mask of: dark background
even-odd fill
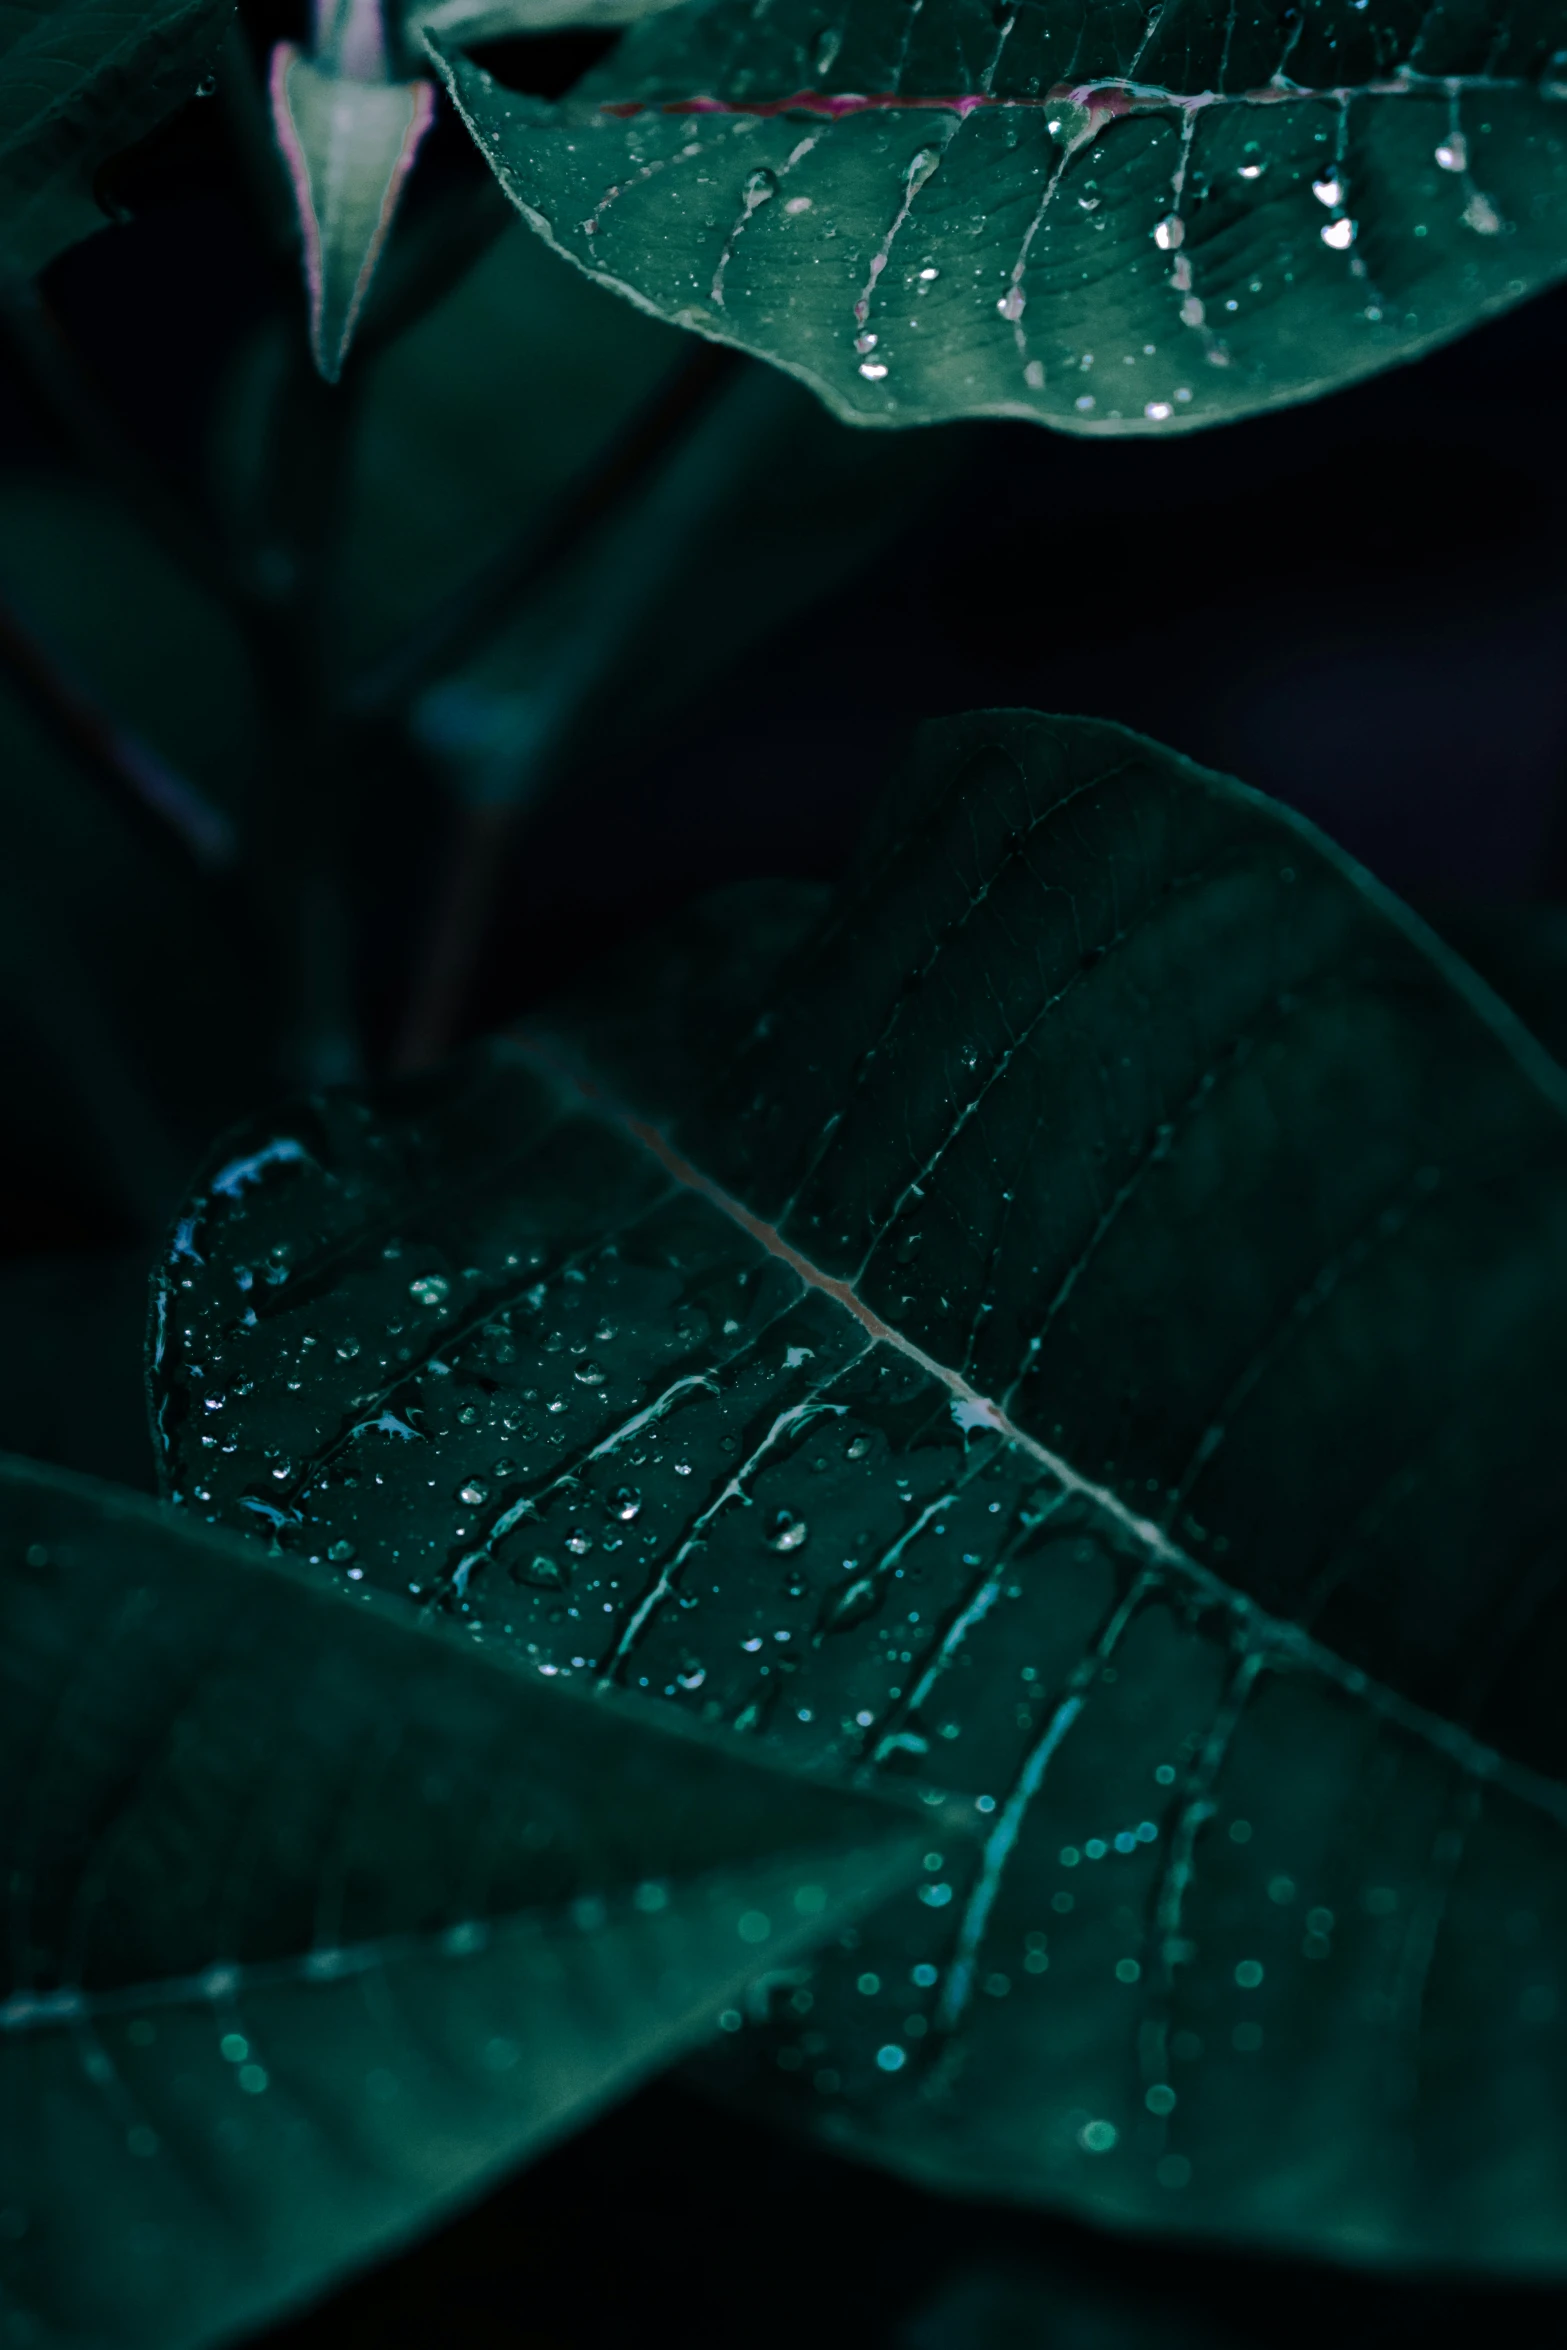
[[[1419,365],[1310,407],[1167,443],[1066,440],[1020,424],[946,428],[865,560],[643,726],[579,733],[535,801],[493,835],[478,954],[453,1012],[456,1037],[502,1023],[710,885],[757,874],[831,879],[920,717],[999,703],[1114,717],[1290,801],[1443,924],[1551,1035],[1566,1027],[1567,747],[1562,459],[1567,290],[1494,322]],[[332,2343],[573,2350],[666,2341],[705,2350],[842,2342],[869,2350],[1194,2350],[1194,2345],[1554,2343],[1567,2334],[1567,2300],[1537,2290],[1393,2280],[1100,2235],[1062,2220],[940,2200],[777,2137],[663,2084],[646,2091],[418,2248],[267,2339],[300,2350]],[[278,297],[277,269],[235,166],[230,118],[195,103],[105,191],[129,217],[48,273],[48,311],[135,458],[200,506],[209,423],[233,352]],[[151,1477],[137,1373],[141,1288],[159,1217],[62,1168],[56,1077],[13,1054],[3,1069],[10,1126],[0,1187],[0,1301],[14,1337],[0,1384],[0,1443],[146,1485]],[[463,849],[463,817],[403,744],[371,744],[377,818],[357,836],[352,902],[358,991],[374,1069],[395,1057],[430,887]],[[183,1166],[229,1118],[285,1083],[261,1007],[181,1095]],[[79,467],[84,452],[12,353],[0,371],[0,465]],[[477,165],[448,124],[421,166],[420,206],[461,195]],[[550,91],[570,80],[575,55],[556,44],[523,58],[515,78]],[[699,428],[709,384],[697,379],[683,418],[653,420],[659,449]],[[187,1021],[171,1001],[158,1052],[177,1062]],[[580,481],[559,485],[566,539]],[[186,969],[199,989],[203,947],[193,931]]]

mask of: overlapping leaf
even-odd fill
[[[387,2245],[702,2035],[757,1970],[785,1965],[914,1868],[928,1827],[871,1802],[738,1762],[714,1777],[710,1750],[674,1725],[576,1702],[385,1610],[312,1589],[293,1571],[135,1498],[13,1461],[0,1470],[1,1834],[11,1925],[0,2005],[0,2321],[17,2343],[174,2345],[233,2330]]]
[[[429,42],[485,155],[532,224],[584,269],[664,317],[760,354],[804,378],[846,419],[895,426],[965,415],[1012,415],[1091,432],[1173,431],[1316,395],[1427,349],[1560,276],[1567,265],[1567,20],[1553,0],[1334,1],[1309,11],[1267,0],[1242,10],[1210,0],[1083,8],[1062,0],[844,0],[825,13],[810,0],[715,0],[643,22],[557,106],[508,91],[443,32]]]
[[[35,271],[66,246],[104,225],[105,216],[93,196],[93,174],[110,158],[141,138],[194,93],[231,10],[225,0],[14,0],[0,19],[0,264],[13,271]]]
[[[787,968],[788,901],[742,897],[589,1009],[409,1092],[316,1101],[235,1141],[180,1223],[159,1295],[154,1390],[168,1482],[190,1507],[272,1537],[320,1578],[362,1577],[560,1679],[627,1687],[818,1767],[906,1774],[971,1798],[987,1835],[977,1858],[935,1836],[923,1884],[779,1993],[719,2068],[728,2087],[925,2177],[1137,2222],[1353,2255],[1559,2269],[1567,2259],[1567,2062],[1564,2058],[1562,1383],[1567,1370],[1567,1077],[1458,961],[1302,821],[1114,727],[1001,714],[935,728],[859,871]]]

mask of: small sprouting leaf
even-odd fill
[[[327,381],[338,379],[407,177],[433,115],[434,89],[426,80],[390,80],[377,0],[343,0],[317,56],[308,58],[293,43],[280,43],[273,53],[270,87],[275,132],[289,171],[302,235],[312,354]]]
[[[611,1683],[772,1744],[801,1765],[961,1789],[986,1839],[976,1857],[933,1835],[920,1881],[725,2050],[728,2085],[929,2180],[1068,2203],[1107,2219],[1395,2261],[1560,2264],[1567,2170],[1562,1544],[1567,1313],[1567,1076],[1453,955],[1303,820],[1112,725],[996,713],[933,728],[856,872],[779,978],[740,976],[759,946],[752,897],[733,901],[715,953],[641,954],[608,1002],[400,1092],[318,1100],[233,1141],[181,1219],[158,1291],[153,1389],[169,1484],[188,1506],[273,1539],[311,1573],[395,1592],[555,1677]]]
[[[0,2299],[14,2340],[172,2349],[247,2325],[399,2238],[704,2035],[759,1972],[783,1968],[916,1870],[929,1827],[883,1805],[734,1759],[715,1776],[710,1746],[669,1722],[581,1702],[396,1611],[308,1586],[296,1569],[119,1491],[12,1461],[0,1465],[0,1847],[12,1921],[0,1994]]]
[[[195,94],[231,9],[225,0],[14,0],[0,18],[0,264],[10,271],[33,273],[69,245],[107,224],[93,192],[94,173]]]
[[[1029,417],[1078,432],[1172,432],[1309,397],[1414,356],[1558,278],[1567,266],[1567,150],[1560,12],[1527,0],[1484,11],[1444,4],[1420,13],[1380,0],[1334,0],[1311,10],[1270,0],[1241,18],[1217,0],[1143,9],[960,0],[843,0],[825,17],[814,0],[718,1],[639,23],[557,104],[506,89],[465,48],[462,30],[431,29],[426,40],[483,152],[532,226],[592,275],[670,320],[764,356],[803,378],[846,420],[898,426],[976,414]]]

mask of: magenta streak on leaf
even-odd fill
[[[804,90],[776,99],[729,99],[708,95],[666,100],[602,102],[600,113],[626,119],[643,113],[772,116],[795,112],[839,118],[863,112],[931,110],[955,112],[961,118],[981,109],[1043,110],[1072,104],[1090,115],[1089,137],[1106,122],[1131,113],[1176,110],[1190,115],[1213,106],[1281,104],[1295,102],[1340,102],[1359,96],[1403,96],[1468,85],[1491,90],[1517,85],[1482,76],[1438,79],[1404,72],[1352,87],[1310,88],[1281,80],[1233,94],[1214,91],[1183,93],[1126,80],[1056,84],[1044,93],[1000,95],[981,91],[961,94],[837,93]],[[1539,85],[1542,95],[1553,95],[1550,85]]]
[[[434,85],[421,80],[407,86],[411,100],[408,126],[387,180],[375,229],[365,251],[335,351],[324,348],[325,296],[322,232],[309,165],[289,103],[288,76],[302,55],[296,44],[284,41],[274,47],[268,76],[274,132],[288,168],[301,228],[312,346],[319,367],[328,380],[337,380],[405,182],[434,113]]]
[[[413,99],[409,124],[386,186],[375,231],[358,278],[343,334],[343,347],[346,351],[367,293],[406,180],[434,116],[435,96],[433,84],[421,80],[412,85]]]
[[[301,53],[297,44],[285,41],[275,45],[270,63],[269,91],[274,132],[288,168],[304,244],[303,259],[312,325],[320,319],[323,305],[323,283],[320,227],[315,213],[308,166],[288,102],[287,81],[289,70]]]

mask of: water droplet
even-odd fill
[[[821,1624],[822,1633],[835,1633],[850,1630],[874,1613],[882,1602],[883,1588],[872,1576],[856,1576],[830,1594],[823,1606]]]
[[[624,1523],[630,1523],[636,1519],[642,1507],[642,1496],[639,1489],[629,1486],[621,1486],[608,1497],[607,1507],[610,1515]]]
[[[1468,165],[1467,141],[1463,133],[1455,130],[1439,143],[1435,149],[1435,159],[1441,169],[1449,172],[1460,173],[1466,170]]]
[[[796,196],[787,201],[784,207],[785,214],[796,217],[811,210],[813,206],[813,200],[805,196]]]
[[[687,1461],[678,1461],[673,1464],[674,1474],[684,1477],[692,1474],[692,1464]]]
[[[510,1570],[513,1581],[545,1589],[562,1589],[568,1583],[568,1573],[553,1557],[537,1553],[531,1559],[514,1563]]]
[[[590,1358],[575,1369],[574,1376],[578,1382],[587,1386],[596,1386],[604,1383],[606,1375],[602,1367],[597,1361]]]
[[[926,266],[918,272],[919,282],[927,284],[934,282],[940,277],[940,270],[934,266]]]
[[[1252,162],[1238,167],[1238,176],[1247,181],[1255,181],[1261,177],[1266,167],[1263,163]]]
[[[1158,401],[1145,404],[1144,414],[1150,421],[1161,422],[1170,418],[1173,413],[1172,405],[1167,402]]]
[[[335,1351],[340,1360],[351,1361],[359,1355],[361,1348],[359,1339],[351,1335],[338,1340]]]
[[[1357,223],[1346,217],[1342,217],[1324,225],[1320,233],[1322,242],[1333,250],[1345,251],[1353,244],[1357,231]]]
[[[326,1554],[330,1560],[340,1563],[346,1562],[355,1556],[355,1544],[346,1538],[341,1538],[331,1543]]]
[[[1079,2142],[1086,2151],[1092,2154],[1103,2154],[1112,2150],[1117,2143],[1118,2133],[1114,2125],[1107,2120],[1093,2119],[1084,2124],[1078,2133]]]
[[[1340,205],[1345,199],[1346,185],[1337,172],[1333,171],[1323,175],[1312,183],[1313,193],[1321,203],[1330,208]]]
[[[593,1549],[593,1537],[587,1529],[579,1526],[570,1529],[564,1539],[564,1547],[574,1557],[584,1556]]]
[[[549,1399],[546,1408],[550,1414],[557,1415],[565,1412],[568,1407],[565,1398],[558,1395]]]
[[[449,1293],[449,1282],[438,1274],[428,1274],[415,1278],[409,1285],[409,1293],[415,1302],[429,1308],[436,1308],[445,1301]]]
[[[1022,318],[1025,306],[1025,298],[1021,284],[1012,286],[1006,294],[997,301],[997,312],[1005,319],[1014,322]]]
[[[745,182],[742,190],[746,211],[753,211],[766,202],[777,192],[778,182],[776,175],[769,169],[764,168],[754,171]]]
[[[786,1554],[800,1548],[807,1538],[808,1524],[785,1508],[776,1513],[766,1539],[769,1549]]]
[[[677,1683],[683,1690],[692,1691],[702,1686],[706,1678],[705,1668],[696,1660],[688,1660],[676,1676]]]
[[[1154,241],[1161,250],[1170,251],[1176,250],[1183,244],[1185,236],[1185,224],[1177,214],[1168,214],[1158,222],[1153,232]]]
[[[1489,199],[1477,191],[1470,196],[1462,215],[1463,223],[1479,235],[1494,235],[1500,233],[1503,224],[1500,216]]]
[[[845,1457],[851,1460],[858,1460],[867,1456],[871,1448],[871,1440],[867,1435],[859,1434],[851,1439],[845,1449]]]
[[[859,372],[867,381],[879,381],[885,378],[888,372],[887,366],[880,362],[868,360],[861,362]]]
[[[461,1503],[468,1506],[476,1506],[482,1504],[488,1497],[488,1487],[480,1481],[470,1480],[459,1488],[455,1498]]]

